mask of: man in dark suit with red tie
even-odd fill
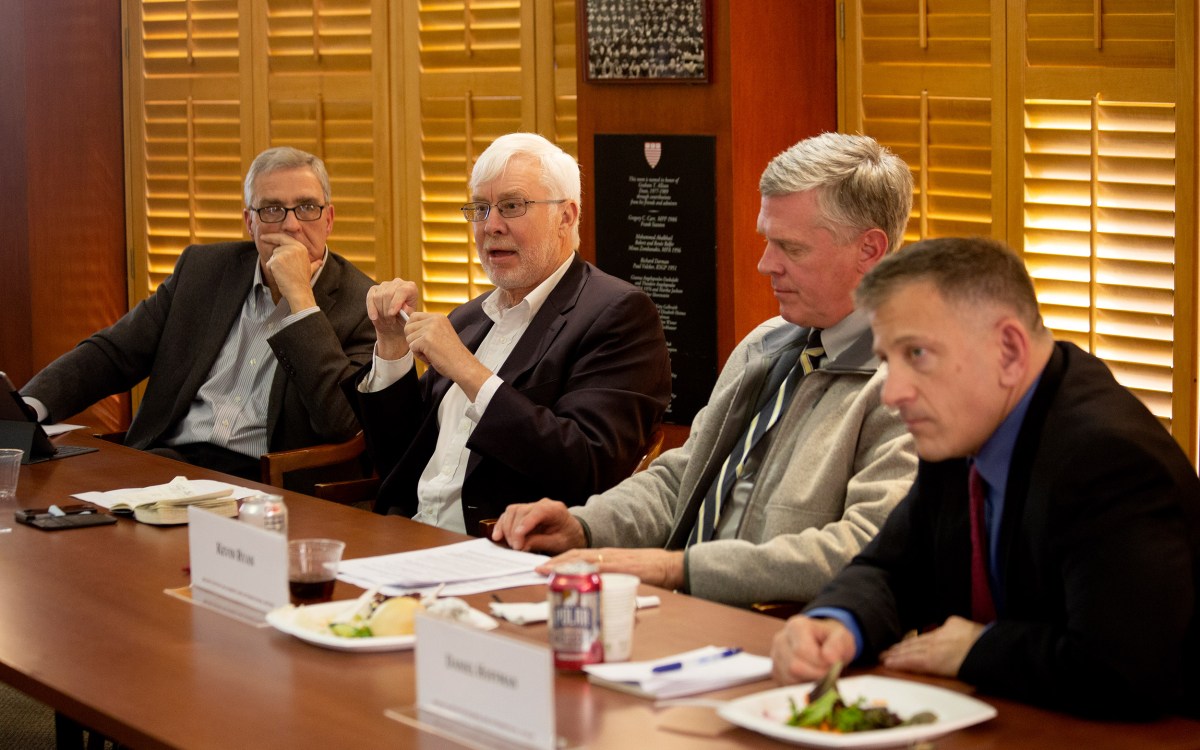
[[[956,677],[989,693],[1067,711],[1113,719],[1132,719],[1164,712],[1200,713],[1200,479],[1177,444],[1139,401],[1115,381],[1103,363],[1070,343],[1056,342],[1041,321],[1031,281],[1019,258],[998,242],[981,238],[925,240],[881,262],[861,283],[855,298],[870,317],[877,354],[889,364],[883,400],[897,409],[915,439],[921,461],[916,482],[873,542],[798,616],[777,635],[773,653],[777,677],[785,682],[818,678],[835,662],[880,662],[887,668]]]

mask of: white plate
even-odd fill
[[[803,746],[831,748],[878,748],[898,746],[936,738],[956,730],[996,717],[996,708],[960,693],[921,683],[867,675],[838,679],[837,688],[848,705],[863,696],[868,702],[883,701],[891,711],[904,719],[922,711],[931,711],[938,717],[934,723],[844,734],[839,734],[807,728],[789,726],[785,723],[790,716],[789,697],[793,698],[798,706],[804,706],[814,683],[809,683],[766,691],[730,701],[718,709],[718,714],[729,722],[777,739]]]
[[[342,651],[376,652],[412,649],[415,642],[415,635],[353,638],[336,636],[328,628],[328,621],[353,604],[351,600],[301,606],[286,605],[268,613],[267,622],[276,629],[318,646]]]

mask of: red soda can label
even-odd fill
[[[549,586],[549,621],[550,641],[556,668],[577,671],[587,664],[601,663],[603,659],[603,645],[600,616],[601,610],[601,598],[600,579],[596,566],[582,561],[564,564],[556,569]]]

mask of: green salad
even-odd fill
[[[865,698],[860,698],[852,704],[847,704],[838,691],[836,681],[843,666],[838,662],[809,693],[807,705],[800,709],[790,697],[791,714],[787,721],[787,725],[838,733],[857,732],[911,725],[934,723],[937,719],[936,715],[927,711],[918,713],[907,719],[903,719],[881,704],[868,706]]]

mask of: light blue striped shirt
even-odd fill
[[[321,310],[316,306],[293,314],[284,297],[276,304],[263,278],[261,264],[256,262],[254,280],[238,318],[188,412],[172,434],[163,439],[166,445],[182,445],[194,443],[208,443],[256,458],[268,451],[267,419],[270,391],[277,364],[276,358],[267,339],[289,325]],[[324,263],[309,283],[315,284],[324,268]],[[327,249],[323,260],[329,259]]]

